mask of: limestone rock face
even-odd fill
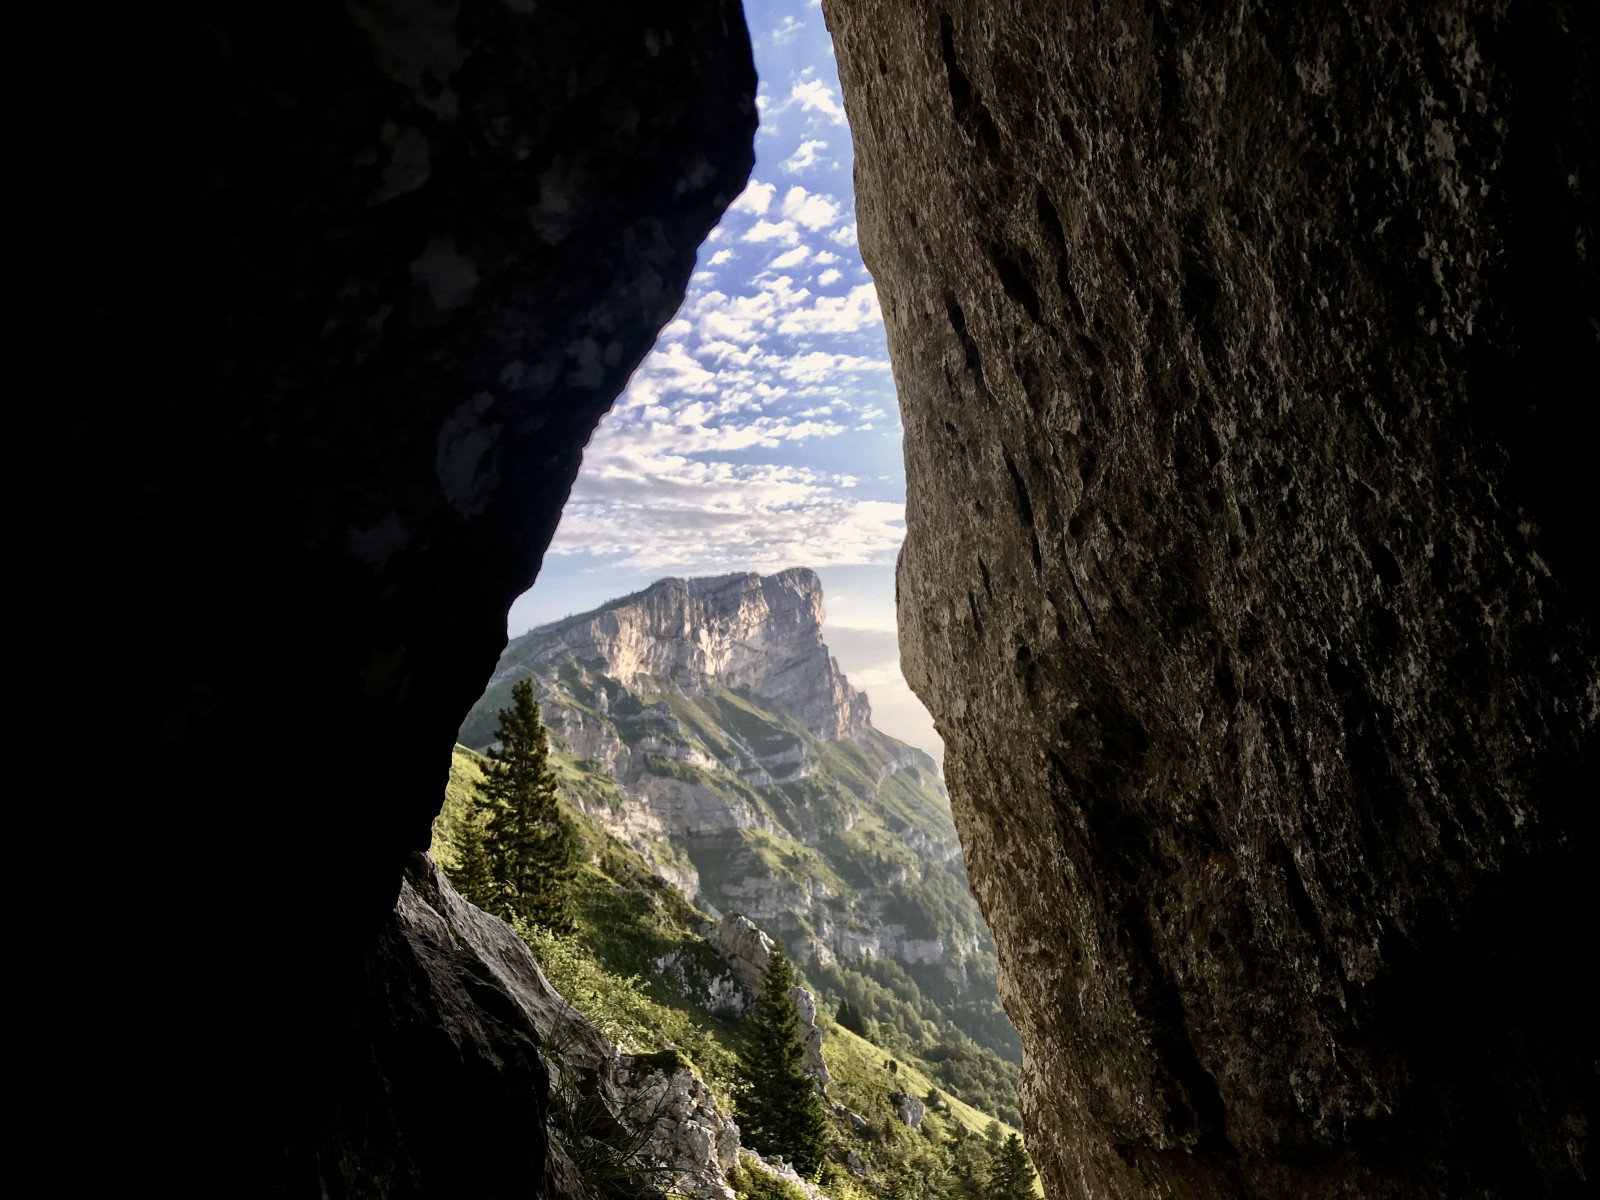
[[[815,996],[810,990],[798,986],[790,989],[789,994],[795,1000],[800,1024],[800,1035],[805,1051],[802,1067],[803,1072],[815,1080],[819,1091],[824,1093],[832,1078],[822,1051],[824,1035],[816,1019],[817,1012]]]
[[[817,736],[835,740],[863,732],[871,720],[867,696],[850,685],[823,643],[822,587],[813,570],[795,568],[772,575],[740,574],[719,577],[663,580],[637,595],[609,604],[594,614],[537,628],[510,644],[489,686],[527,673],[538,664],[568,659],[604,661],[604,672],[629,688],[645,675],[668,679],[687,691],[716,685],[750,692],[772,708],[792,716]],[[462,738],[472,745],[470,730]]]
[[[911,1094],[901,1094],[894,1097],[896,1112],[903,1124],[913,1130],[920,1130],[922,1121],[926,1111],[926,1106],[923,1100]]]
[[[1579,431],[1597,371],[1595,19],[1591,8],[1560,3],[1364,5],[911,4],[825,0],[855,143],[860,241],[882,302],[907,436],[908,533],[897,571],[903,668],[945,737],[947,778],[972,884],[1000,947],[1002,996],[1026,1046],[1022,1109],[1048,1194],[1063,1197],[1554,1197],[1594,1187],[1596,1019],[1574,933],[1594,926],[1596,668],[1589,445]]]
[[[551,1094],[595,1100],[639,1141],[636,1166],[658,1168],[696,1200],[734,1200],[726,1176],[739,1162],[738,1124],[719,1110],[709,1089],[689,1070],[619,1053],[602,1033],[552,989],[527,946],[505,923],[466,902],[426,854],[415,854],[402,884],[400,898],[364,966],[371,983],[337,1055],[322,1064],[323,1084],[345,1101],[323,1132],[313,1165],[328,1195],[508,1194],[581,1198],[589,1194],[557,1135],[548,1137],[545,1116]]]
[[[70,47],[55,79],[48,222],[36,234],[51,259],[49,291],[35,305],[59,332],[62,378],[46,411],[57,502],[37,526],[53,549],[46,639],[55,647],[41,706],[62,714],[82,707],[81,688],[112,669],[140,691],[82,764],[118,793],[84,822],[76,855],[85,878],[122,878],[151,838],[152,807],[198,842],[181,873],[155,872],[144,902],[163,913],[189,909],[190,934],[153,943],[113,929],[98,959],[129,985],[114,1028],[98,1042],[136,1060],[94,1074],[130,1082],[116,1106],[195,1135],[134,1137],[144,1151],[171,1146],[191,1173],[196,1145],[227,1160],[226,1178],[265,1179],[313,1116],[299,1085],[337,1033],[324,1022],[392,908],[408,853],[427,844],[457,727],[503,648],[507,608],[532,583],[593,428],[682,299],[698,246],[745,183],[753,160],[755,70],[737,0],[633,0],[577,6],[514,0],[287,0],[281,4],[198,3],[152,13],[108,6],[38,46]],[[116,620],[133,633],[114,667],[91,641],[108,579],[124,594]],[[160,1077],[170,1104],[153,1103],[147,1080]],[[175,769],[206,785],[172,789]]]
[[[759,995],[774,946],[772,938],[741,914],[730,914],[719,921],[708,934],[707,941],[728,964],[735,978],[751,998]]]
[[[708,1087],[689,1070],[681,1067],[671,1071],[641,1069],[640,1059],[621,1057],[621,1076],[632,1086],[623,1115],[634,1114],[655,1121],[640,1151],[645,1158],[670,1167],[675,1192],[684,1192],[701,1200],[734,1200],[735,1193],[727,1180],[727,1173],[739,1165],[740,1129],[733,1119],[719,1110]]]

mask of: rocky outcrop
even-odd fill
[[[775,944],[773,939],[742,914],[729,914],[707,931],[707,941],[728,964],[745,997],[741,1010],[746,1011],[762,993],[764,978]],[[810,990],[796,986],[788,991],[795,1001],[800,1025],[799,1037],[806,1051],[801,1070],[817,1081],[818,1089],[825,1092],[831,1076],[822,1052],[823,1032],[817,1021],[816,998]]]
[[[709,1088],[687,1068],[663,1069],[636,1057],[622,1057],[619,1077],[632,1087],[622,1114],[649,1123],[638,1153],[645,1161],[665,1167],[657,1183],[672,1194],[686,1194],[701,1200],[734,1200],[735,1193],[726,1176],[740,1164],[740,1131],[736,1123],[718,1109]]]
[[[1595,13],[1568,3],[1363,5],[910,4],[825,0],[855,143],[861,248],[879,288],[906,429],[907,537],[897,570],[903,668],[938,724],[969,874],[1000,948],[1002,997],[1027,1046],[1022,1109],[1048,1194],[1065,1197],[1555,1197],[1594,1188],[1596,1022],[1574,931],[1595,921],[1595,571],[1582,418],[1597,367]]]
[[[804,1047],[804,1056],[801,1067],[802,1071],[816,1081],[818,1091],[824,1093],[832,1078],[822,1051],[824,1035],[817,1021],[817,1008],[815,996],[810,990],[797,986],[789,989],[789,995],[795,1001],[800,1027],[800,1039]]]
[[[186,936],[152,941],[112,928],[98,959],[123,983],[124,1000],[97,1041],[95,1077],[130,1081],[109,1103],[162,1123],[140,1146],[199,1145],[227,1160],[220,1178],[266,1179],[318,1117],[301,1085],[340,1034],[327,1026],[394,901],[408,852],[426,845],[458,724],[502,650],[508,605],[532,582],[592,429],[682,299],[698,245],[745,183],[753,158],[755,76],[740,6],[733,0],[569,6],[498,0],[289,1],[272,5],[187,4],[155,14],[105,6],[37,45],[63,48],[49,162],[36,176],[52,198],[36,239],[52,260],[36,309],[61,335],[44,358],[62,365],[43,438],[61,500],[35,526],[50,546],[49,685],[34,693],[48,712],[79,709],[86,684],[111,670],[137,683],[138,699],[93,742],[82,765],[111,788],[86,801],[73,855],[86,880],[126,877],[156,818],[202,836],[180,874],[155,872],[143,898],[155,911],[185,911]],[[117,620],[133,634],[111,660],[95,641],[106,580],[124,581]],[[205,785],[172,789],[175,769]],[[133,1062],[97,1061],[112,1044]],[[74,915],[99,927],[99,907]]]
[[[570,660],[603,662],[602,672],[627,688],[647,676],[669,681],[688,692],[717,685],[748,692],[772,709],[792,716],[816,736],[834,740],[862,732],[871,720],[867,695],[851,687],[822,641],[823,599],[820,579],[808,568],[795,568],[769,576],[742,574],[706,578],[662,580],[641,593],[614,602],[593,613],[536,628],[511,643],[489,683],[491,695],[545,663]],[[493,708],[480,707],[463,727],[461,740],[468,745],[486,745],[493,729]]]
[[[707,941],[728,964],[736,980],[751,998],[759,996],[774,946],[773,939],[742,914],[730,914],[719,921],[708,933]]]
[[[512,1195],[550,1194],[580,1198],[591,1194],[563,1149],[560,1105],[601,1104],[632,1152],[630,1166],[699,1200],[734,1200],[726,1175],[739,1164],[739,1126],[719,1110],[707,1086],[672,1055],[625,1056],[549,985],[528,947],[505,923],[464,901],[428,855],[415,854],[394,911],[366,965],[373,987],[330,1081],[345,1099],[363,1099],[342,1115],[358,1128],[327,1130],[314,1169],[327,1194],[424,1195],[513,1186]],[[591,1132],[604,1126],[590,1113],[582,1122]]]
[[[896,1113],[903,1124],[915,1131],[920,1131],[922,1121],[926,1111],[926,1106],[923,1100],[913,1095],[903,1093],[891,1097]]]

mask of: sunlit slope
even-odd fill
[[[760,680],[768,695],[681,670],[674,675],[610,673],[623,657],[604,609],[538,631],[512,643],[485,695],[462,724],[462,741],[482,748],[492,742],[497,709],[508,706],[515,680],[532,676],[556,751],[564,792],[577,807],[638,853],[710,915],[741,912],[781,939],[814,977],[840,971],[876,984],[883,1019],[917,1046],[962,1034],[1017,1063],[1021,1047],[998,1002],[995,948],[968,888],[946,793],[932,758],[861,721],[845,736],[822,736],[799,719],[780,670]],[[816,680],[790,690],[814,696]],[[645,653],[630,646],[635,665]],[[614,603],[625,610],[636,596]]]

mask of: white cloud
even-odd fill
[[[783,21],[772,33],[772,41],[778,45],[784,45],[794,40],[805,27],[804,23],[796,21],[793,17],[786,16]]]
[[[835,223],[840,217],[841,207],[832,197],[817,193],[808,193],[804,187],[796,185],[788,190],[782,204],[782,215],[792,221],[797,221],[813,231],[817,231]]]
[[[709,266],[718,266],[730,261],[735,257],[734,251],[730,249],[725,248],[714,253],[709,261]]]
[[[890,369],[886,361],[859,356],[832,354],[822,351],[810,351],[784,359],[774,356],[766,360],[766,365],[776,369],[783,377],[799,383],[813,383],[836,377],[849,372],[867,370],[877,371]],[[867,417],[882,416],[882,409],[862,414]]]
[[[819,285],[824,286],[829,286],[838,281],[842,276],[840,271],[836,269],[831,268],[822,272],[818,278]]]
[[[656,450],[653,430],[641,428],[636,436],[609,434],[605,424],[591,446],[549,554],[620,556],[619,566],[640,570],[772,570],[802,562],[819,568],[834,564],[891,562],[904,536],[904,505],[854,499],[830,476],[801,467],[704,462]]]
[[[831,264],[840,261],[839,256],[830,251],[823,250],[814,254],[813,259],[817,264]]]
[[[788,220],[775,223],[760,219],[742,235],[742,240],[749,242],[777,241],[787,245],[792,245],[800,240],[794,221]]]
[[[866,283],[853,288],[845,297],[818,296],[810,308],[798,308],[788,313],[778,325],[778,333],[836,333],[853,332],[882,322],[881,311],[874,284]]]
[[[805,261],[810,252],[807,246],[799,245],[794,248],[780,255],[766,265],[771,269],[784,269],[794,267]]]
[[[814,79],[798,83],[791,90],[788,103],[798,103],[802,110],[821,114],[837,125],[845,123],[846,116],[835,91],[819,80]]]
[[[845,226],[842,226],[829,235],[829,239],[842,246],[854,246],[857,242],[857,227],[855,221]]]
[[[814,166],[818,160],[818,152],[827,148],[828,142],[820,140],[807,140],[802,142],[798,150],[780,165],[784,171],[791,174]]]
[[[728,211],[760,216],[764,214],[770,205],[777,185],[752,181],[739,196],[730,205]]]

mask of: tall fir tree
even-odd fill
[[[985,1190],[985,1200],[1033,1200],[1035,1172],[1019,1136],[1013,1132],[999,1146],[990,1169],[988,1186]]]
[[[801,1070],[804,1056],[797,1005],[788,991],[797,984],[792,965],[780,945],[775,946],[746,1033],[740,1059],[740,1072],[744,1086],[738,1117],[744,1141],[762,1154],[781,1154],[804,1175],[814,1174],[824,1162],[828,1141],[828,1121],[813,1080]]]
[[[454,861],[449,876],[457,891],[471,903],[487,911],[492,911],[497,899],[497,885],[487,841],[488,808],[480,801],[453,808],[442,822],[442,831]]]
[[[571,888],[579,860],[579,837],[571,821],[561,810],[549,761],[548,739],[530,677],[512,686],[513,707],[500,711],[496,735],[501,747],[489,750],[490,763],[481,789],[487,814],[484,837],[486,855],[494,881],[488,910],[509,921],[514,915],[562,933],[573,931]]]

